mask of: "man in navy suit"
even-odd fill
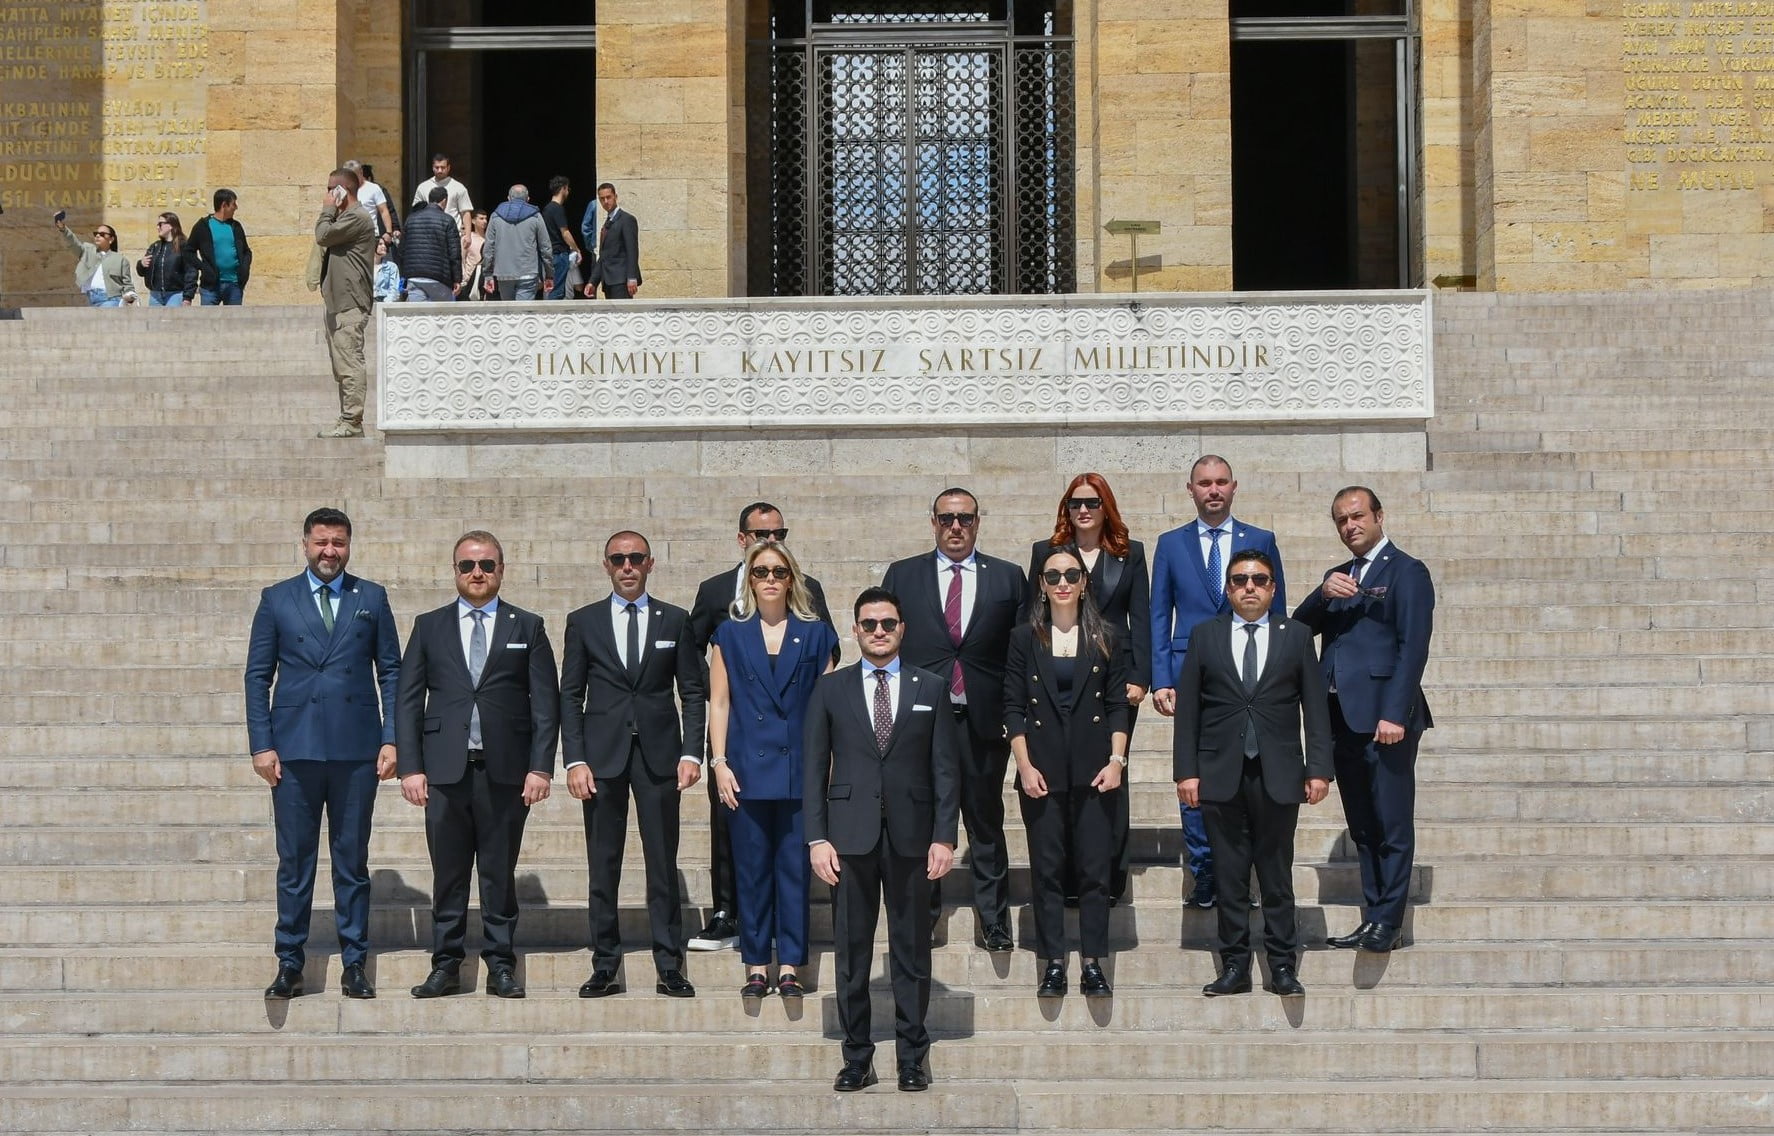
[[[377,779],[393,776],[396,760],[393,712],[401,661],[395,622],[383,587],[347,573],[352,531],[350,519],[338,509],[320,508],[306,516],[302,548],[308,566],[303,573],[264,590],[253,620],[244,682],[247,724],[254,771],[272,787],[278,857],[276,948],[278,972],[265,997],[284,1000],[301,994],[323,808],[327,816],[338,937],[344,969],[340,987],[347,997],[374,998],[375,992],[365,973],[371,892],[367,858]]]
[[[1363,921],[1351,935],[1328,938],[1329,946],[1385,953],[1400,946],[1414,858],[1414,764],[1422,731],[1434,725],[1421,687],[1433,626],[1434,588],[1427,567],[1392,544],[1384,534],[1382,505],[1371,489],[1353,485],[1335,494],[1330,515],[1353,560],[1332,570],[1293,614],[1321,635],[1321,664],[1329,686],[1336,772],[1350,836],[1357,847],[1364,894]]]
[[[1238,521],[1230,515],[1238,484],[1225,458],[1204,454],[1191,467],[1188,489],[1197,509],[1197,520],[1163,534],[1156,543],[1151,592],[1153,705],[1163,716],[1176,714],[1176,686],[1194,626],[1230,610],[1224,586],[1225,570],[1237,552],[1262,551],[1273,563],[1274,597],[1271,611],[1278,616],[1286,613],[1283,563],[1273,533]],[[1187,904],[1199,908],[1211,908],[1215,901],[1215,877],[1210,843],[1200,809],[1185,804],[1180,807],[1186,855],[1195,886]]]
[[[937,549],[890,564],[881,585],[899,598],[904,625],[904,659],[912,665],[942,676],[947,680],[948,712],[965,726],[961,756],[961,812],[969,840],[968,850],[981,945],[995,953],[1013,950],[1008,913],[1008,853],[1005,839],[1003,794],[1011,747],[1004,726],[1004,674],[1011,630],[1026,618],[1029,588],[1021,566],[976,552],[981,513],[976,498],[965,488],[944,489],[932,503],[931,523]],[[933,915],[941,901],[940,890],[932,889]]]
[[[606,182],[597,187],[597,202],[589,206],[582,220],[581,232],[585,249],[596,247],[595,258],[588,273],[585,294],[590,299],[601,286],[604,298],[611,300],[634,298],[643,281],[639,261],[638,225],[634,217],[619,206],[617,191],[612,183]],[[601,228],[595,227],[597,205],[603,205],[605,218]]]

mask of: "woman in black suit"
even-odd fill
[[[1046,961],[1037,995],[1057,998],[1067,991],[1064,940],[1065,876],[1069,867],[1078,884],[1082,994],[1103,998],[1113,993],[1099,963],[1108,946],[1109,881],[1114,849],[1113,821],[1127,763],[1127,655],[1089,597],[1091,579],[1080,553],[1070,547],[1053,550],[1040,565],[1039,596],[1028,622],[1012,631],[1006,665],[1005,722],[1017,768],[1019,801],[1029,843],[1038,956]]]
[[[1146,696],[1151,674],[1150,572],[1143,543],[1131,539],[1108,481],[1096,472],[1087,472],[1074,477],[1060,500],[1053,535],[1033,544],[1029,572],[1032,604],[1040,599],[1038,576],[1049,553],[1069,544],[1077,548],[1091,577],[1091,595],[1104,621],[1112,627],[1128,659],[1126,694],[1129,710],[1126,727],[1131,736],[1137,716],[1137,709]],[[1127,794],[1120,795],[1114,823],[1114,851],[1110,882],[1111,903],[1125,895],[1129,866]],[[1068,885],[1068,897],[1077,895],[1075,887]]]

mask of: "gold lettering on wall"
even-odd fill
[[[1629,189],[1634,192],[1752,190],[1774,181],[1774,0],[1651,0],[1622,3],[1622,62],[1626,91],[1623,137]]]

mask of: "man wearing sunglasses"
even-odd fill
[[[1386,953],[1400,946],[1414,860],[1414,765],[1422,732],[1434,725],[1421,686],[1433,628],[1434,586],[1426,566],[1391,543],[1383,529],[1384,514],[1377,496],[1366,486],[1350,486],[1334,496],[1330,518],[1354,559],[1327,572],[1322,583],[1295,610],[1294,617],[1321,635],[1323,671],[1329,686],[1336,769],[1348,830],[1357,849],[1363,889],[1363,920],[1353,933],[1326,939],[1330,947]]]
[[[1227,459],[1212,454],[1199,457],[1190,470],[1188,490],[1197,510],[1197,520],[1162,534],[1155,547],[1151,593],[1153,704],[1160,714],[1171,716],[1176,712],[1176,680],[1187,654],[1193,626],[1231,609],[1223,575],[1235,554],[1254,549],[1270,557],[1275,584],[1271,610],[1277,615],[1286,615],[1285,584],[1281,556],[1272,532],[1236,520],[1230,513],[1238,486]],[[1181,814],[1186,860],[1195,884],[1187,906],[1204,909],[1214,906],[1216,870],[1200,810],[1184,803]]]
[[[1261,551],[1233,552],[1225,586],[1232,610],[1196,625],[1176,688],[1173,770],[1180,802],[1201,809],[1219,876],[1218,938],[1221,972],[1202,992],[1211,997],[1250,992],[1252,981],[1248,882],[1253,866],[1259,881],[1264,918],[1264,944],[1270,976],[1265,988],[1285,998],[1305,995],[1296,972],[1299,947],[1292,880],[1294,841],[1300,803],[1315,805],[1325,798],[1333,772],[1331,727],[1326,691],[1308,624],[1271,613],[1277,582],[1273,560]]]
[[[475,529],[459,538],[451,555],[459,599],[416,618],[401,668],[396,725],[397,760],[404,799],[425,810],[425,829],[434,877],[432,972],[411,992],[418,999],[458,993],[465,947],[470,876],[478,869],[487,992],[502,998],[523,998],[526,992],[515,971],[515,928],[518,916],[515,869],[528,809],[549,795],[559,725],[560,695],[554,657],[541,617],[499,599],[505,565],[501,545],[492,533]]]
[[[689,630],[698,652],[705,655],[715,630],[728,619],[746,587],[743,564],[745,551],[760,539],[788,543],[789,531],[780,509],[768,502],[759,501],[746,505],[740,512],[737,539],[742,562],[735,570],[719,572],[701,582],[689,615]],[[707,923],[687,944],[690,950],[705,951],[728,949],[737,942],[737,893],[728,826],[729,810],[718,802],[716,778],[706,778],[710,805],[712,910]],[[810,574],[804,577],[816,614],[835,630],[821,583]],[[833,664],[837,664],[839,652],[833,652]]]
[[[679,795],[699,780],[707,704],[701,655],[687,627],[688,613],[649,594],[647,585],[654,563],[648,540],[640,533],[622,530],[606,539],[603,564],[613,590],[606,598],[570,613],[564,637],[561,692],[562,739],[568,790],[582,804],[589,878],[588,906],[594,971],[578,992],[585,999],[621,993],[617,972],[622,960],[618,897],[631,795],[636,811],[646,871],[646,896],[658,993],[673,997],[693,997],[696,990],[683,974],[682,901],[678,885]]]
[[[899,597],[905,625],[904,656],[909,663],[945,677],[949,712],[963,725],[961,810],[967,830],[979,943],[993,953],[1013,950],[1008,911],[1008,854],[1005,841],[1003,792],[1011,747],[1004,728],[1004,674],[1011,630],[1026,618],[1029,588],[1021,566],[976,552],[981,513],[973,493],[956,486],[938,493],[930,511],[936,551],[896,561],[888,569],[881,585]],[[940,914],[940,891],[932,890],[933,916]]]

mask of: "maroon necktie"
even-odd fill
[[[877,669],[873,672],[878,682],[873,697],[873,724],[878,750],[884,754],[889,744],[893,727],[893,719],[890,698],[890,675],[886,669]]]
[[[949,568],[952,573],[945,600],[944,613],[951,642],[958,649],[962,640],[961,610],[962,606],[962,565],[952,563]],[[965,697],[965,687],[960,659],[958,653],[952,668],[950,688],[951,697],[957,699]]]

